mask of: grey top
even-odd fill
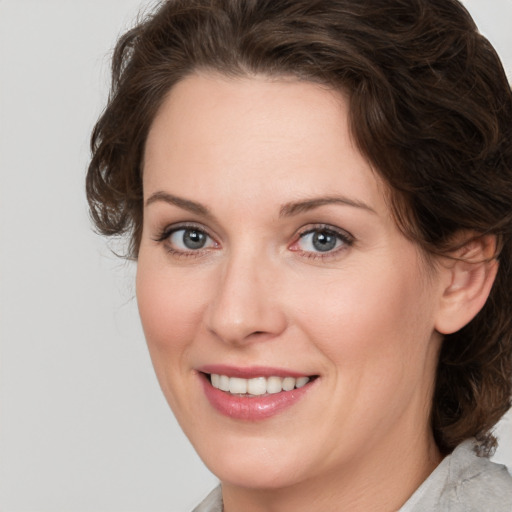
[[[430,512],[434,511],[451,512],[512,512],[512,477],[505,466],[493,463],[486,458],[477,456],[474,450],[474,440],[467,440],[458,446],[451,455],[447,456],[400,509],[398,512]],[[193,512],[223,512],[221,486],[211,492],[208,496]]]

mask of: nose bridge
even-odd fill
[[[233,250],[223,263],[223,268],[216,283],[217,289],[209,306],[209,314],[207,315],[208,329],[225,342],[234,343],[246,343],[251,339],[270,338],[277,335],[284,330],[286,323],[284,313],[278,306],[275,295],[271,292],[275,289],[277,272],[269,259],[263,255],[263,251],[253,251],[246,245]]]

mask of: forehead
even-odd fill
[[[231,134],[235,142],[245,150],[259,143],[284,146],[291,138],[312,140],[315,130],[332,131],[343,137],[348,135],[343,122],[347,105],[340,94],[324,86],[291,78],[272,79],[265,76],[230,78],[215,74],[193,74],[176,84],[168,93],[154,120],[148,137],[146,149],[152,150],[165,139],[175,149],[181,149],[181,143],[193,140],[211,143],[212,150],[220,144],[219,135]]]
[[[216,75],[204,75],[194,74],[179,82],[169,93],[156,116],[147,139],[144,166],[144,191],[146,196],[162,187],[210,201],[215,197],[238,197],[242,202],[272,197],[281,203],[304,196],[335,193],[355,195],[359,201],[378,203],[377,207],[384,208],[382,195],[383,184],[355,145],[349,130],[347,101],[341,94],[321,85],[290,78],[274,79],[260,76],[231,79]]]

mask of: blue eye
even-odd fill
[[[344,246],[351,245],[352,241],[349,237],[330,229],[324,228],[318,228],[307,231],[301,235],[297,243],[298,248],[302,251],[315,253],[326,253],[334,251]]]
[[[173,249],[183,252],[195,251],[210,247],[214,247],[215,243],[207,233],[197,228],[192,227],[190,228],[180,228],[173,231],[168,235],[168,240]]]

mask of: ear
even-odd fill
[[[442,267],[441,272],[445,274],[440,305],[437,315],[435,327],[437,331],[443,334],[450,334],[456,332],[470,322],[483,307],[489,295],[498,270],[498,262],[495,257],[497,248],[496,237],[491,235],[484,235],[473,237],[441,263]]]

